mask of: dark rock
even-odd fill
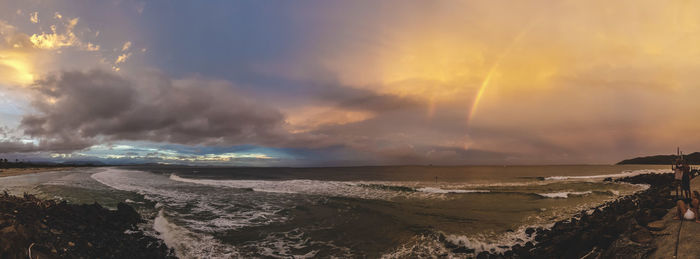
[[[535,231],[535,229],[531,228],[527,228],[525,231],[526,234],[529,238]]]
[[[140,215],[130,206],[124,203],[120,202],[117,206],[117,210],[116,212],[118,217],[119,217],[126,222],[129,222],[133,224],[136,224],[142,221]]]
[[[663,221],[659,220],[657,221],[651,222],[647,224],[647,228],[650,230],[655,231],[660,231],[664,229],[665,229],[665,225]]]
[[[664,216],[668,213],[668,208],[658,207],[656,207],[651,209],[651,214],[653,218],[660,218]]]
[[[634,232],[630,235],[630,239],[635,242],[642,243],[650,243],[653,239],[653,237],[650,231],[646,229],[642,228]]]
[[[502,254],[496,254],[494,250],[479,253],[475,258],[580,258],[587,254],[593,258],[645,258],[654,249],[651,245],[654,237],[648,229],[657,229],[654,223],[666,214],[675,204],[669,196],[672,179],[671,174],[651,174],[615,179],[604,179],[608,181],[624,182],[636,184],[649,184],[650,188],[642,192],[612,201],[593,209],[590,215],[583,211],[570,220],[556,222],[551,229],[529,228],[524,231],[528,237],[534,234],[537,245],[528,242],[523,246],[515,245]]]
[[[640,209],[640,210],[635,216],[637,217],[635,217],[637,221],[640,225],[645,225],[650,222],[655,220],[657,218],[653,216],[651,212],[651,209],[645,208],[647,209]]]
[[[447,249],[455,249],[459,247],[455,244],[451,242],[446,242],[445,243],[444,238],[439,238],[439,241],[442,242]]]
[[[120,204],[117,211],[111,211],[98,204],[84,205],[74,205],[48,200],[41,200],[29,195],[18,197],[5,194],[0,196],[0,249],[0,258],[27,258],[30,245],[32,246],[32,257],[47,258],[173,258],[172,251],[165,246],[162,241],[137,231],[130,234],[125,234],[125,230],[135,230],[134,225],[142,220],[134,209],[125,204]],[[12,214],[5,214],[6,211],[12,211]]]
[[[465,247],[462,246],[452,250],[453,253],[457,253],[470,254],[476,252],[474,251],[476,250]]]
[[[602,258],[623,258],[638,259],[647,258],[649,253],[653,252],[653,248],[649,245],[637,243],[625,238],[621,238],[612,243],[608,249],[603,254]]]
[[[513,246],[511,250],[514,252],[512,253],[518,256],[516,257],[523,258],[530,258],[530,256],[531,256],[528,248],[519,245],[519,244],[514,246]]]
[[[490,255],[488,252],[484,251],[478,254],[476,258],[479,259],[487,259],[491,256]]]

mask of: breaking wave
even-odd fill
[[[629,177],[644,174],[658,174],[671,173],[671,170],[665,169],[639,169],[641,170],[626,171],[616,174],[595,175],[583,176],[555,176],[545,177],[544,180],[591,180],[609,178],[618,178]]]
[[[417,189],[417,191],[429,193],[445,194],[450,193],[487,193],[491,191],[487,190],[472,190],[452,189],[444,189],[432,187],[425,187]]]
[[[381,256],[386,259],[395,258],[473,258],[481,252],[486,251],[493,253],[502,253],[508,250],[513,246],[517,244],[523,245],[528,242],[536,243],[534,233],[528,235],[525,231],[529,228],[551,228],[553,224],[538,226],[524,226],[514,231],[507,232],[500,235],[494,240],[488,242],[485,237],[450,234],[446,234],[441,232],[435,232],[427,234],[417,235],[410,240],[391,251]]]
[[[158,237],[164,241],[168,247],[174,249],[178,257],[183,258],[212,258],[216,257],[227,258],[240,256],[234,247],[222,244],[211,236],[192,232],[184,228],[172,223],[165,217],[162,208],[154,221],[153,228],[159,233]]]
[[[346,255],[340,257],[354,257],[352,249],[335,245],[331,240],[315,240],[311,237],[318,226],[295,228],[277,228],[299,219],[291,211],[302,211],[297,215],[315,214],[307,211],[311,206],[304,205],[305,209],[291,209],[300,204],[325,206],[326,197],[347,197],[364,199],[391,200],[397,198],[438,199],[453,199],[466,202],[473,200],[483,201],[512,199],[544,204],[555,203],[581,203],[581,208],[567,207],[563,210],[546,207],[537,207],[540,211],[523,220],[522,225],[542,224],[570,214],[569,212],[592,207],[587,202],[598,203],[602,200],[628,194],[645,186],[620,183],[611,183],[598,181],[608,177],[617,178],[653,172],[662,173],[669,170],[646,170],[628,171],[616,174],[585,176],[554,176],[518,182],[488,183],[446,182],[442,183],[397,181],[344,181],[299,179],[291,180],[218,180],[181,177],[175,174],[164,175],[137,171],[109,169],[90,175],[93,180],[115,189],[137,193],[157,205],[151,215],[158,214],[153,221],[153,228],[169,247],[173,247],[179,257],[190,258],[231,257],[247,257],[251,255],[281,258],[299,258],[322,257],[329,255]],[[429,257],[469,257],[484,251],[500,253],[513,245],[533,242],[534,235],[525,235],[525,228],[516,224],[506,233],[482,233],[460,232],[468,235],[450,233],[450,229],[422,232],[401,245],[384,254],[383,258]],[[233,231],[254,232],[260,235],[251,240],[230,244],[224,239],[219,239],[220,234]],[[352,206],[342,205],[332,210],[356,212]],[[585,196],[589,198],[552,201],[547,199],[564,199]],[[376,202],[370,206],[384,206],[385,202]],[[258,229],[275,229],[264,233]],[[481,194],[484,199],[471,199]],[[126,201],[130,203],[140,204],[132,200]],[[392,200],[399,203],[407,200]]]
[[[475,193],[485,193],[490,191],[486,190],[445,189],[434,187],[409,187],[417,184],[413,183],[357,182],[331,181],[309,180],[218,180],[185,178],[171,173],[169,179],[175,181],[209,186],[235,188],[238,189],[249,189],[258,192],[320,195],[327,196],[350,197],[369,199],[383,199],[388,200],[399,197],[441,198],[440,194]]]
[[[593,193],[592,191],[584,191],[582,192],[565,192],[545,193],[538,193],[537,195],[547,198],[567,198],[570,196],[581,196]]]

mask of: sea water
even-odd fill
[[[72,203],[98,203],[113,209],[118,202],[125,202],[135,207],[147,220],[141,227],[146,233],[160,238],[182,258],[273,257],[283,258],[338,257],[369,257],[376,258],[433,257],[438,256],[467,257],[483,251],[499,252],[517,243],[534,242],[534,237],[524,234],[527,227],[550,227],[554,222],[570,218],[576,213],[647,188],[647,186],[603,181],[607,177],[615,178],[646,173],[670,173],[667,166],[464,166],[454,167],[420,166],[326,168],[231,168],[154,166],[142,167],[87,168],[0,178],[0,188],[15,194],[32,193],[44,198],[59,199]],[[461,247],[473,252],[465,254],[452,252]]]

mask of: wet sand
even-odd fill
[[[40,168],[6,168],[0,169],[0,177],[14,176],[21,175],[39,173],[43,172],[56,171],[60,171],[73,169],[75,167],[44,167]]]

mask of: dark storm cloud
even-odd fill
[[[108,72],[95,70],[88,72],[65,72],[51,76],[37,82],[33,88],[36,94],[32,104],[36,112],[24,116],[21,126],[25,134],[39,140],[37,145],[15,142],[0,142],[0,152],[25,152],[50,151],[67,153],[107,142],[128,140],[183,144],[178,150],[179,159],[188,159],[188,155],[246,151],[261,146],[281,148],[296,158],[285,160],[283,164],[324,165],[439,164],[499,163],[508,159],[509,154],[484,150],[464,148],[462,144],[449,141],[464,138],[464,114],[438,111],[431,118],[424,114],[424,102],[400,96],[380,94],[365,89],[344,86],[333,80],[319,80],[303,89],[316,102],[345,109],[370,111],[375,114],[374,118],[349,124],[324,126],[308,132],[292,134],[287,131],[284,116],[276,109],[255,102],[256,98],[242,95],[235,86],[227,82],[197,79],[173,80],[159,74],[140,81],[130,79]],[[477,129],[472,134],[508,136],[518,139],[518,143],[532,138],[516,132],[499,132]],[[159,154],[137,155],[138,161],[155,161],[171,155]],[[549,143],[531,143],[536,147]],[[130,153],[127,159],[136,159]],[[267,163],[280,162],[267,159]],[[320,152],[303,152],[316,149]],[[447,107],[451,112],[455,107]]]
[[[23,117],[21,124],[25,134],[39,139],[48,148],[54,150],[76,150],[86,148],[100,141],[125,140],[142,140],[185,144],[228,145],[254,143],[269,143],[279,138],[282,133],[283,117],[277,110],[257,104],[238,94],[230,84],[224,82],[193,79],[174,81],[161,76],[146,83],[132,81],[112,73],[95,70],[90,72],[64,72],[39,81],[34,85],[37,95],[33,102],[36,112]]]
[[[4,141],[0,141],[0,153],[20,152],[24,153],[25,152],[33,152],[37,150],[37,148],[31,143],[23,143],[19,141],[10,141],[6,140]]]
[[[257,99],[244,95],[228,82],[198,79],[172,80],[159,74],[140,81],[132,80],[110,72],[94,70],[89,72],[62,72],[37,81],[33,88],[35,94],[32,105],[36,112],[23,116],[20,127],[27,136],[37,139],[39,144],[6,144],[8,152],[54,151],[67,153],[107,142],[129,140],[192,145],[206,151],[229,150],[236,145],[243,150],[260,146],[290,148],[302,147],[315,149],[336,146],[350,150],[353,145],[346,145],[358,139],[352,135],[365,134],[363,130],[348,134],[334,135],[331,131],[323,130],[294,134],[287,132],[284,116],[273,107],[256,103]],[[410,98],[375,93],[369,90],[344,86],[333,80],[319,80],[315,82],[309,82],[303,90],[314,102],[345,109],[371,111],[381,118],[398,113],[411,113],[424,103]],[[353,125],[347,125],[347,130],[354,131]]]
[[[353,110],[376,112],[383,112],[401,109],[408,109],[427,106],[426,101],[414,96],[403,96],[387,93],[379,93],[371,89],[382,89],[383,85],[351,85],[341,82],[336,73],[320,68],[310,68],[307,75],[302,79],[265,74],[252,71],[231,80],[237,84],[250,88],[261,97],[271,99],[282,105],[293,106],[321,105]]]
[[[4,153],[17,152],[32,152],[36,150],[36,146],[31,142],[27,143],[23,142],[20,138],[16,136],[15,131],[7,127],[0,127],[0,154]]]
[[[418,107],[425,107],[425,102],[414,98],[388,94],[380,94],[365,88],[358,88],[342,84],[336,80],[328,80],[321,82],[311,82],[308,91],[312,93],[320,100],[341,108],[356,110],[362,110],[376,112],[385,112],[394,110],[415,108]]]

